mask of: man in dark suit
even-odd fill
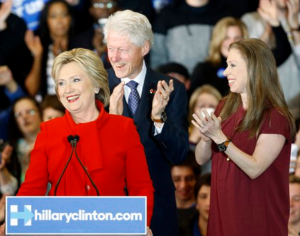
[[[108,53],[109,59],[113,68],[108,71],[111,94],[109,110],[111,114],[122,115],[133,118],[142,142],[144,146],[150,174],[155,190],[154,211],[150,226],[155,236],[174,236],[178,235],[178,229],[174,191],[175,191],[170,172],[170,163],[177,164],[184,160],[187,156],[188,150],[187,99],[185,88],[183,84],[164,75],[156,72],[145,65],[144,57],[149,52],[153,39],[153,35],[149,21],[144,15],[127,10],[125,11],[120,11],[111,16],[105,26],[104,32],[107,43]]]

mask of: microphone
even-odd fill
[[[94,182],[84,166],[81,161],[77,154],[76,147],[77,147],[77,143],[79,140],[80,139],[78,135],[73,136],[71,135],[70,134],[67,138],[68,142],[71,144],[72,148],[71,154],[60,176],[55,187],[54,194],[54,196],[56,196],[56,192],[59,184],[63,175],[64,174],[67,167],[72,157],[74,151],[75,149],[75,155],[80,164],[91,182],[97,193],[97,196],[99,196],[99,192]]]

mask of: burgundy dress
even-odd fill
[[[213,143],[212,164],[211,197],[208,227],[208,236],[284,236],[288,235],[288,231],[287,227],[289,214],[289,165],[290,159],[291,141],[289,125],[286,118],[279,113],[276,109],[272,108],[265,119],[260,130],[260,134],[281,134],[287,139],[280,153],[273,163],[257,178],[253,180],[248,177],[233,161],[227,161],[227,157],[225,153],[218,151],[217,146]],[[249,132],[235,133],[235,128],[245,114],[245,110],[241,106],[238,110],[222,123],[222,129],[226,136],[230,138],[237,147],[249,155],[253,154],[257,141],[257,137],[249,138]],[[220,114],[220,103],[215,113]]]

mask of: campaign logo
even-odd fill
[[[13,226],[18,226],[18,223],[20,219],[24,221],[24,226],[31,226],[32,222],[32,220],[31,220],[34,216],[34,214],[32,212],[32,206],[30,205],[24,205],[24,209],[23,211],[19,211],[18,209],[18,205],[11,205],[10,208],[10,213],[11,211],[10,218],[10,225]]]
[[[146,210],[146,197],[12,197],[6,197],[6,217],[7,221],[6,228],[6,235],[28,235],[41,234],[64,235],[89,234],[106,235],[110,234],[117,235],[142,235],[146,234],[147,211]]]

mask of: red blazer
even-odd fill
[[[30,162],[25,179],[18,192],[17,196],[40,196],[45,195],[48,181],[53,185],[49,193],[50,197],[54,195],[55,186],[71,153],[72,147],[66,138],[70,135],[78,135],[80,139],[77,145],[77,152],[79,157],[91,176],[97,187],[101,196],[125,196],[124,188],[127,187],[130,196],[147,196],[147,220],[149,226],[153,210],[153,194],[154,190],[149,173],[144,150],[132,119],[126,118],[122,116],[108,114],[104,109],[102,103],[96,102],[100,112],[98,120],[86,123],[76,124],[67,110],[63,117],[48,121],[41,124],[41,131],[38,135],[36,141],[35,146],[30,156]],[[73,156],[62,178],[57,190],[57,196],[97,196],[96,192],[73,152]]]

